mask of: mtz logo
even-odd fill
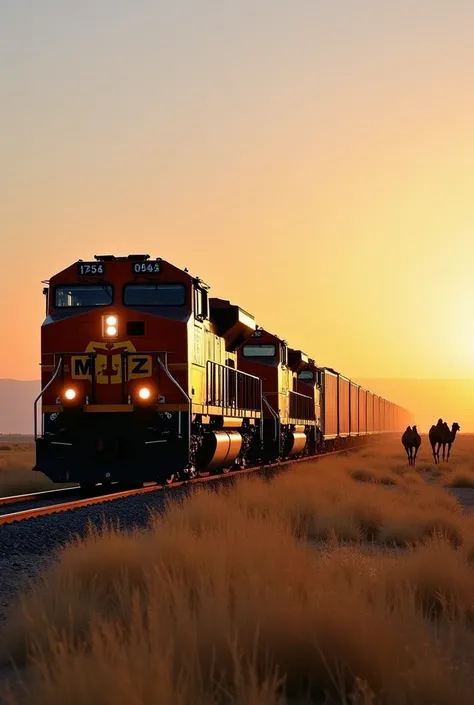
[[[152,373],[152,356],[139,354],[129,340],[121,343],[117,342],[102,343],[90,342],[86,349],[85,353],[95,352],[95,379],[98,384],[118,384],[122,383],[124,360],[122,353],[137,353],[126,355],[126,365],[128,372],[127,379],[151,377]],[[91,380],[93,367],[92,358],[85,356],[72,356],[71,361],[71,375],[73,379],[84,379]]]

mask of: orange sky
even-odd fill
[[[136,5],[108,0],[65,6],[57,0],[34,5],[20,0],[0,7],[0,76],[7,108],[0,116],[0,302],[4,344],[0,348],[0,377],[38,378],[39,332],[44,307],[41,281],[76,260],[100,253],[146,252],[186,267],[209,282],[215,295],[229,297],[255,315],[257,320],[318,360],[352,377],[474,378],[474,279],[472,272],[474,249],[474,93],[471,86],[474,57],[474,10],[472,2],[403,1],[388,9],[375,0],[334,1],[329,9],[315,0],[224,3],[178,1],[168,8],[147,0]]]

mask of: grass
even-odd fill
[[[459,488],[474,488],[474,473],[472,470],[464,469],[456,471],[450,476],[444,479],[444,485],[448,487]]]
[[[34,442],[13,441],[9,437],[6,441],[0,436],[0,497],[25,493],[34,492],[69,486],[55,484],[41,473],[31,471],[35,464]]]
[[[349,705],[462,705],[471,703],[474,680],[474,519],[463,513],[456,499],[442,488],[423,481],[429,475],[429,462],[414,469],[403,463],[398,442],[344,456],[296,466],[269,481],[251,476],[240,478],[233,490],[199,489],[183,502],[169,505],[164,516],[151,516],[149,530],[124,533],[113,527],[92,528],[86,540],[77,539],[59,553],[58,561],[13,607],[0,638],[0,659],[26,669],[24,688],[4,696],[11,705],[33,700],[39,705],[127,704],[200,705],[276,705],[318,703]],[[474,440],[458,442],[466,466]]]

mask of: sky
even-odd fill
[[[353,378],[474,378],[474,130],[474,4],[469,0],[330,0],[166,0],[0,0],[0,305],[3,344],[0,348],[0,377],[35,380],[39,375],[39,331],[45,313],[41,282],[80,258],[91,259],[94,254],[144,252],[187,268],[210,284],[212,294],[230,299],[255,315],[257,322],[304,350],[320,364],[330,366]]]

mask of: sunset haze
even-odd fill
[[[0,350],[0,378],[39,379],[39,336],[45,308],[41,282],[80,258],[91,259],[94,254],[142,252],[165,259],[205,279],[213,295],[229,298],[254,315],[256,320],[317,360],[354,379],[474,379],[474,130],[474,4],[466,0],[383,3],[372,0],[299,0],[134,2],[100,0],[80,2],[5,0],[0,4],[0,79],[3,109],[0,115],[0,296],[4,343]],[[459,398],[459,424],[471,423],[471,395]],[[437,418],[436,394],[429,394]]]

